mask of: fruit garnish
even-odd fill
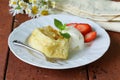
[[[92,31],[88,33],[87,33],[84,38],[85,43],[86,42],[90,42],[93,41],[96,37],[97,36],[97,32],[96,31]]]
[[[73,27],[77,25],[77,23],[69,23],[65,25],[68,26],[73,26]]]
[[[76,27],[75,28],[77,29],[81,32],[84,37],[84,42],[86,42],[86,43],[91,41],[95,39],[97,35],[97,32],[93,31],[91,26],[89,24],[85,23],[69,23],[65,25],[69,27],[70,26]]]
[[[92,29],[90,25],[88,24],[82,23],[78,23],[80,24],[76,24],[74,27],[78,29],[83,35],[85,35],[91,31],[92,31]]]

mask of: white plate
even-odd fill
[[[90,63],[100,58],[106,52],[109,47],[110,43],[110,39],[106,31],[103,29],[97,24],[87,19],[86,19],[71,15],[67,15],[60,14],[56,15],[52,15],[40,17],[36,19],[32,19],[27,21],[23,23],[15,29],[13,31],[10,35],[8,40],[8,44],[10,48],[10,49],[16,57],[25,62],[32,65],[39,67],[47,68],[52,69],[64,69],[73,68],[85,65]],[[74,53],[70,55],[69,59],[64,61],[60,61],[59,63],[52,63],[41,58],[33,53],[32,53],[28,50],[22,47],[14,45],[12,42],[14,40],[19,40],[23,42],[25,42],[28,37],[34,29],[38,27],[50,25],[54,27],[54,18],[58,19],[64,23],[78,22],[79,23],[86,23],[90,24],[95,31],[97,31],[97,38],[92,42],[88,44],[86,44],[86,46],[84,50],[78,52],[74,52]]]

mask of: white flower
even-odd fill
[[[38,16],[45,15],[49,15],[47,14],[51,13],[51,9],[49,9],[53,7],[50,7],[54,5],[55,7],[54,1],[53,4],[51,0],[10,0],[9,3],[10,8],[11,7],[10,11],[13,15],[14,16],[17,14],[22,13],[22,15],[25,11],[26,14],[29,14],[27,15],[33,18],[40,17]]]
[[[38,4],[41,0],[29,0],[30,3],[34,4]]]
[[[52,8],[55,8],[56,3],[54,1],[52,2],[51,3]]]
[[[18,6],[17,3],[19,1],[15,0],[10,0],[9,3],[10,8],[11,7],[15,7],[14,8]]]
[[[51,10],[52,9],[47,8],[49,7],[45,5],[43,6],[42,6],[40,10],[40,14],[43,16],[50,14]]]
[[[10,13],[14,14],[12,15],[15,16],[17,14],[22,13],[23,15],[23,9],[16,9],[12,8],[11,10],[10,8]]]
[[[18,3],[20,7],[25,9],[27,7],[27,3],[23,1],[19,1],[19,3]]]
[[[32,5],[34,6],[27,6],[27,8],[25,10],[26,14],[29,14],[27,15],[33,18],[38,17],[40,16],[39,11],[40,13],[39,7],[36,5]]]

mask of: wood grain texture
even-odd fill
[[[109,30],[108,34],[109,33],[111,40],[111,44],[109,49],[105,54],[105,55],[98,60],[86,66],[76,68],[72,69],[64,70],[55,70],[40,68],[27,64],[15,57],[12,52],[10,52],[8,60],[7,72],[6,73],[5,80],[120,80],[120,60],[120,33],[110,32]],[[0,80],[3,80],[4,74],[7,55],[9,50],[8,51],[7,40],[8,36],[11,30],[12,21],[12,17],[9,14],[8,0],[1,0],[0,11],[1,9],[0,18],[1,18],[0,21]],[[18,26],[23,22],[30,19],[27,15],[22,15],[20,14],[16,16],[14,22],[14,28]],[[5,8],[6,8],[6,10],[2,9]],[[118,1],[120,0],[115,0]],[[7,25],[6,23],[7,21]],[[89,79],[88,77],[89,75]]]
[[[87,78],[86,67],[82,67],[73,69],[63,70],[54,70],[41,68],[35,67],[31,65],[25,63],[15,57],[12,53],[12,51],[9,56],[8,67],[6,76],[6,80],[87,80]],[[21,24],[23,22],[30,19],[31,18],[29,18],[25,15],[17,15],[15,19],[15,21],[14,28]]]
[[[120,80],[120,33],[110,32],[109,33],[111,40],[111,42],[109,50],[106,52],[104,56],[97,61],[89,65],[88,69],[89,71],[89,80]]]
[[[4,73],[6,65],[6,63],[8,52],[8,46],[7,41],[9,34],[11,30],[12,21],[12,17],[9,13],[8,0],[0,0],[0,80],[4,78]]]
[[[11,53],[10,55],[8,69],[7,73],[6,80],[87,80],[86,77],[86,72],[84,67],[72,69],[66,70],[53,70],[41,68],[35,67],[31,65],[27,64],[23,62],[18,59]]]

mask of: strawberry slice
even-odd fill
[[[97,34],[98,33],[94,31],[90,31],[92,32],[87,33],[84,38],[84,39],[86,43],[92,41],[96,38]]]
[[[69,23],[65,25],[68,26],[72,26],[74,27],[78,24],[76,23]]]
[[[92,31],[92,29],[90,25],[85,23],[80,23],[76,25],[75,24],[75,28],[77,28],[84,36],[91,31]]]

